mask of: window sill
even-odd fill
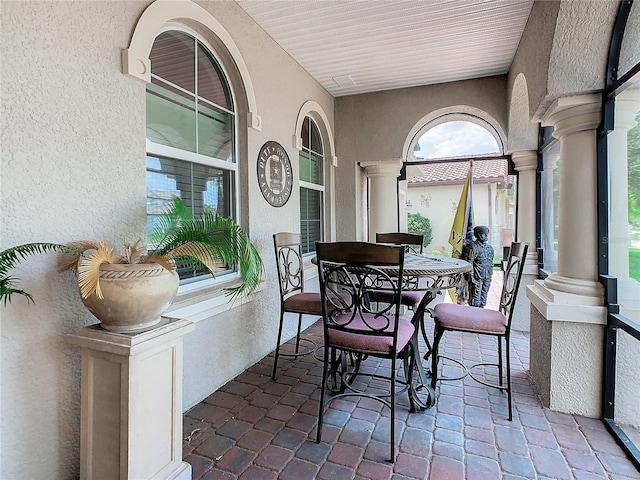
[[[227,311],[253,301],[255,294],[251,296],[233,301],[222,291],[222,287],[233,287],[239,284],[238,280],[226,283],[206,286],[198,289],[192,289],[186,292],[180,292],[174,302],[163,315],[163,317],[186,320],[191,322],[196,323]],[[265,286],[265,282],[261,282],[255,293],[264,290]]]

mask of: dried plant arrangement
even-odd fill
[[[255,292],[261,281],[264,270],[262,258],[246,232],[230,218],[225,218],[214,212],[206,212],[195,217],[179,197],[173,197],[156,224],[149,238],[151,245],[145,245],[140,239],[132,244],[125,244],[122,255],[105,242],[86,240],[70,243],[65,245],[52,243],[34,243],[17,246],[0,252],[0,301],[6,304],[11,302],[12,295],[22,295],[32,302],[32,295],[16,287],[18,279],[8,274],[20,261],[32,255],[54,251],[62,253],[60,263],[63,270],[70,270],[77,274],[81,297],[85,299],[94,294],[99,298],[103,297],[100,285],[100,267],[109,264],[135,265],[140,264],[157,264],[169,271],[174,271],[178,260],[186,262],[189,268],[206,268],[213,276],[223,268],[235,268],[240,272],[241,282],[236,286],[223,289],[233,299],[250,295]]]

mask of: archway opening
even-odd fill
[[[496,129],[488,122],[476,116],[458,114],[440,117],[424,125],[415,135],[404,165],[402,179],[405,197],[404,201],[407,232],[412,230],[412,225],[429,223],[433,239],[425,249],[429,253],[451,255],[453,248],[449,241],[452,231],[453,220],[460,201],[464,183],[472,167],[472,208],[474,225],[486,225],[490,232],[489,241],[494,248],[497,263],[502,254],[503,246],[510,244],[514,236],[516,217],[515,175],[510,170],[508,157],[504,155],[504,142]]]

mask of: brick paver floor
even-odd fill
[[[406,394],[398,395],[395,463],[388,463],[389,413],[387,408],[366,399],[344,399],[333,402],[325,415],[322,444],[315,443],[322,364],[312,353],[297,359],[281,358],[277,379],[270,380],[273,352],[184,414],[183,459],[192,465],[194,480],[234,479],[247,480],[288,479],[296,480],[319,479],[335,480],[352,479],[392,480],[413,479],[453,480],[464,479],[496,480],[535,479],[640,479],[640,474],[606,430],[601,420],[554,412],[542,407],[528,371],[529,334],[515,331],[512,337],[512,368],[514,399],[514,419],[507,421],[506,394],[468,378],[440,383],[436,406],[424,412],[410,413]],[[495,358],[495,341],[469,334],[459,335],[448,331],[443,342],[445,355],[465,359],[468,363]],[[322,324],[318,321],[304,332],[305,337],[322,344]],[[444,367],[454,376],[456,371],[452,364]]]

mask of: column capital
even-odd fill
[[[524,151],[519,151],[513,152],[511,156],[513,161],[515,165],[515,169],[519,172],[529,170],[536,170],[537,166],[537,162],[538,158],[537,151],[533,150],[526,150]]]
[[[391,159],[387,160],[372,161],[364,162],[360,162],[360,166],[364,168],[368,177],[381,176],[394,176],[396,177],[400,175],[400,171],[403,163],[401,159]]]
[[[544,126],[554,126],[553,137],[560,138],[568,134],[582,131],[595,129],[599,124],[601,117],[601,111],[602,107],[600,94],[589,94],[576,96],[557,98],[549,107],[543,117],[541,124]]]

